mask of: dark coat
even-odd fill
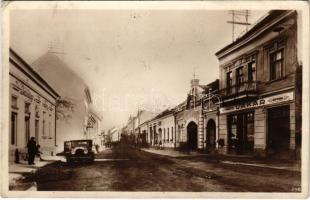
[[[27,143],[28,153],[33,153],[34,155],[37,151],[37,149],[36,142],[32,140],[31,140]]]

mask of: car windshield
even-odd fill
[[[72,140],[71,145],[72,148],[79,147],[91,147],[91,141],[73,141]]]

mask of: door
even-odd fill
[[[228,116],[228,120],[229,146],[229,152],[232,153],[243,154],[252,153],[254,149],[254,113],[252,110],[251,112],[241,113],[233,115]]]
[[[17,113],[13,112],[11,114],[11,145],[16,145],[17,143],[16,139],[17,137],[16,133],[17,131]]]
[[[25,136],[26,146],[30,138],[30,118],[31,117],[27,116],[25,118]]]
[[[289,106],[283,106],[281,107],[280,107],[268,109],[268,153],[278,153],[287,152],[289,149],[290,133],[290,127],[289,110]]]
[[[197,126],[195,122],[190,122],[187,127],[187,142],[189,150],[196,150],[197,148]]]
[[[215,120],[210,119],[207,124],[207,129],[206,133],[207,133],[206,137],[207,149],[211,151],[213,151],[214,150],[216,146],[216,141],[215,143],[216,137],[216,125],[214,121]]]

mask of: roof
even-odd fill
[[[222,57],[219,55],[240,43],[242,43],[245,39],[249,38],[254,35],[258,33],[258,30],[262,29],[263,27],[268,25],[268,23],[272,21],[276,18],[286,14],[289,14],[294,11],[291,10],[272,10],[268,12],[266,16],[263,17],[263,18],[256,22],[257,23],[244,34],[236,40],[233,42],[229,44],[215,53],[215,55],[218,57]]]
[[[174,108],[172,109],[167,109],[162,112],[153,118],[152,120],[162,118],[163,117],[174,113],[175,109]]]
[[[44,79],[48,81],[50,85],[54,87],[59,93],[63,97],[67,97],[75,99],[82,99],[86,98],[85,94],[85,89],[87,86],[83,79],[77,74],[61,59],[56,55],[52,53],[48,52],[45,53],[32,63],[31,65]]]
[[[18,58],[31,73],[41,82],[57,97],[60,97],[60,95],[45,81],[31,66],[22,58],[10,47],[10,53],[11,53]],[[49,93],[45,88],[41,85],[37,83],[42,89]],[[10,59],[11,63],[13,61],[14,63],[14,61]],[[35,79],[34,81],[36,82]]]

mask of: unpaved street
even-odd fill
[[[215,191],[230,191],[281,192],[289,192],[300,185],[300,173],[291,171],[251,167],[253,166],[238,166],[219,163],[213,160],[201,159],[179,159],[161,156],[145,152],[132,147],[120,145],[110,150],[106,150],[103,154],[99,155],[94,164],[82,164],[68,165],[62,162],[57,162],[38,170],[33,179],[37,182],[38,190],[60,191],[206,191],[210,192]]]

